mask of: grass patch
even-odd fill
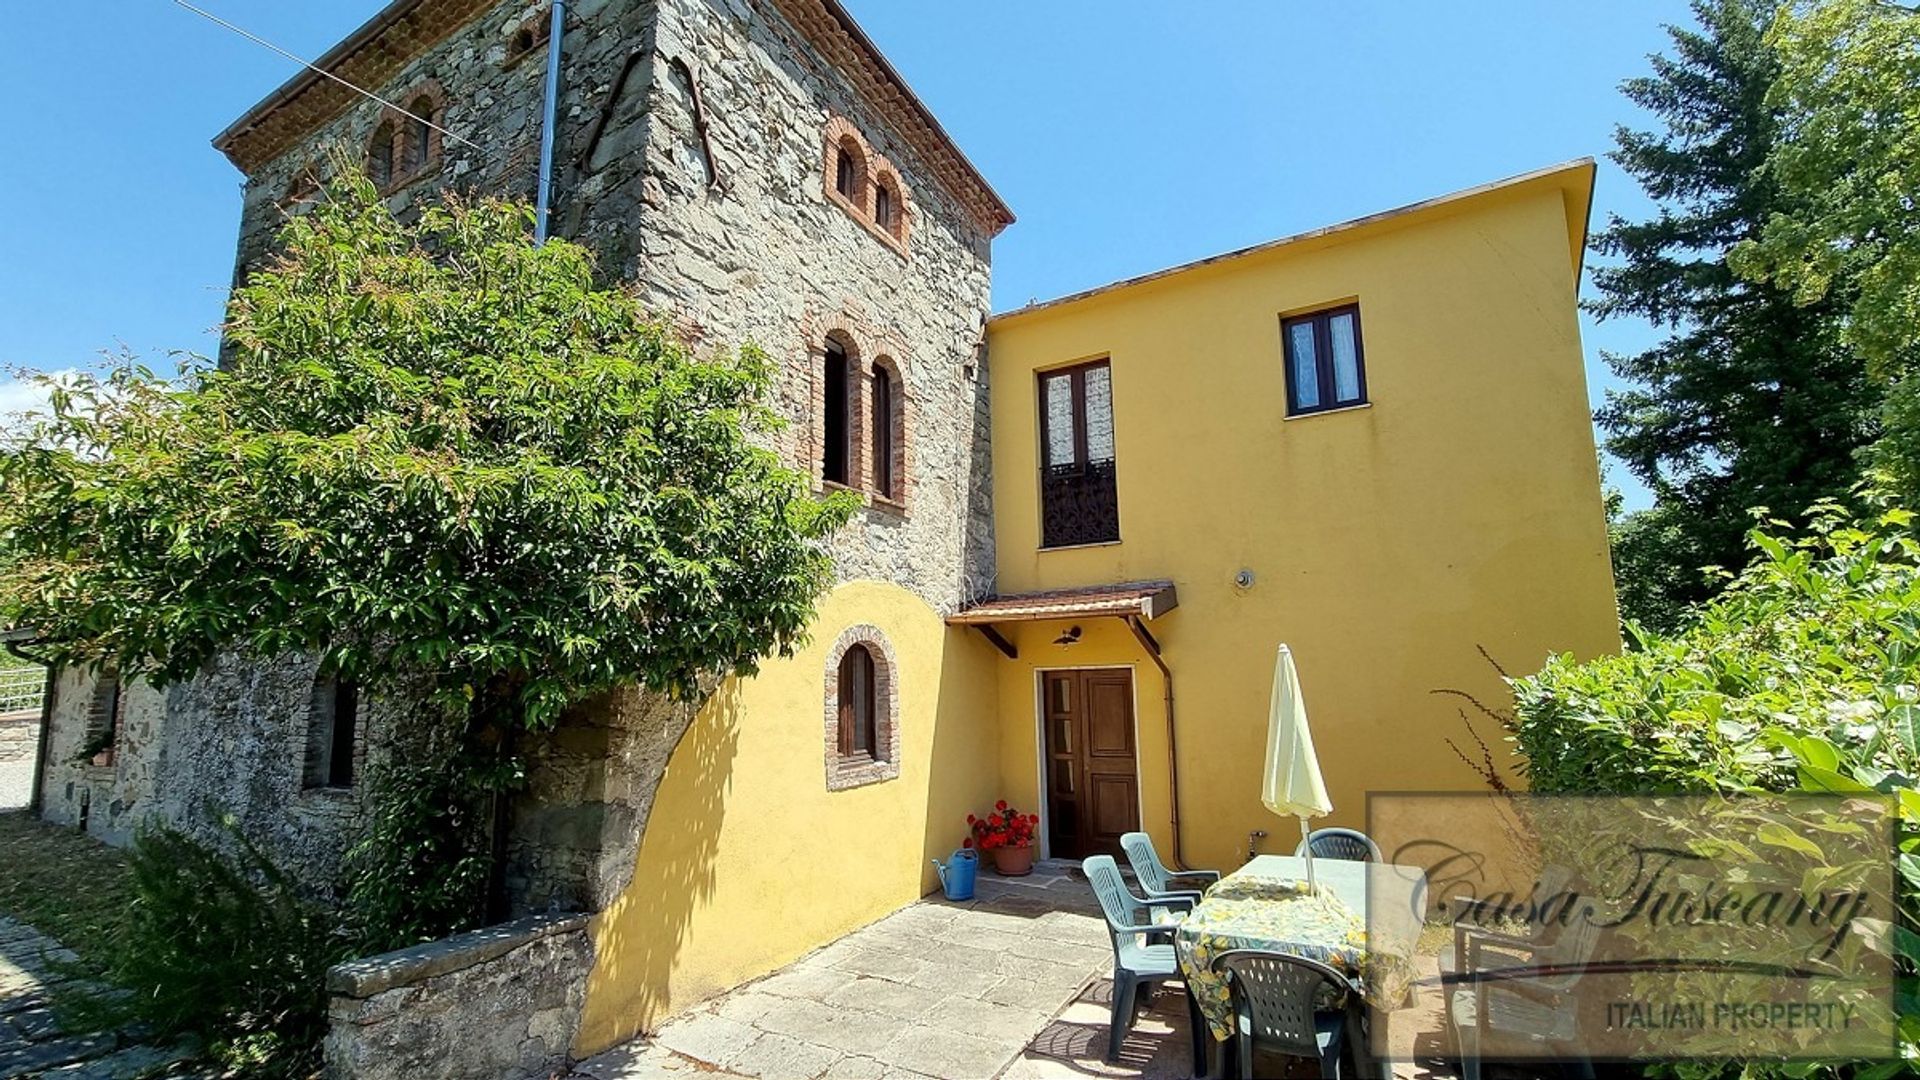
[[[20,920],[57,939],[80,956],[85,966],[98,969],[110,962],[112,950],[132,907],[133,895],[128,853],[93,839],[77,829],[49,824],[20,811],[0,812],[0,872],[0,913]]]

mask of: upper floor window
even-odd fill
[[[852,145],[851,140],[843,140],[836,153],[835,190],[843,197],[856,205],[860,204],[865,167],[858,150]]]
[[[384,192],[392,186],[396,175],[395,147],[396,135],[394,125],[389,121],[380,123],[373,134],[369,148],[367,172],[370,179],[376,188]]]
[[[849,385],[850,363],[847,348],[837,339],[829,338],[824,355],[823,386],[823,451],[821,474],[823,481],[844,486],[850,486],[851,444],[851,419],[849,405]]]
[[[1357,303],[1282,320],[1282,328],[1287,378],[1288,415],[1298,415],[1366,403],[1364,361]]]
[[[1066,369],[1044,372],[1039,377],[1040,432],[1042,451],[1041,488],[1042,506],[1042,547],[1057,547],[1119,540],[1114,436],[1109,362],[1103,360]]]
[[[437,132],[433,128],[438,122],[435,99],[423,95],[408,105],[408,135],[402,171],[409,176],[425,171],[437,156]]]
[[[323,677],[315,680],[309,707],[309,721],[303,771],[304,786],[311,788],[347,788],[353,785],[358,728],[359,688],[351,680]]]
[[[823,185],[825,198],[860,223],[872,235],[902,258],[908,255],[908,234],[911,216],[907,190],[903,187],[897,169],[869,143],[864,134],[845,117],[830,116],[824,131]]]
[[[871,373],[871,415],[870,419],[872,462],[872,478],[874,494],[890,500],[899,501],[897,486],[897,414],[896,389],[891,371],[881,363],[875,363]]]

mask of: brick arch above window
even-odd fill
[[[828,791],[839,791],[897,778],[900,772],[900,688],[897,658],[884,632],[871,624],[858,624],[844,630],[829,651],[824,674],[824,721],[826,780]],[[857,738],[857,725],[870,724],[868,739]]]
[[[843,116],[830,115],[823,131],[823,188],[827,201],[840,208],[893,251],[905,257],[909,222],[913,214],[910,197],[895,167],[875,151],[862,132]]]
[[[414,86],[396,99],[404,110],[404,114],[396,113],[391,117],[401,133],[395,156],[396,167],[395,188],[408,184],[438,172],[442,161],[444,136],[437,128],[446,127],[447,95],[438,81],[429,79]]]
[[[899,250],[905,251],[913,214],[913,207],[896,169],[883,157],[876,156],[873,167],[874,210],[873,225]]]

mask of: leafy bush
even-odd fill
[[[1686,627],[1669,636],[1636,630],[1638,649],[1584,663],[1556,656],[1536,676],[1512,681],[1516,704],[1512,730],[1532,787],[1542,793],[1857,792],[1872,790],[1897,794],[1902,820],[1900,962],[1899,1008],[1906,1061],[1868,1067],[1697,1063],[1667,1067],[1684,1077],[1844,1075],[1869,1080],[1910,1074],[1920,1056],[1920,1010],[1913,967],[1920,940],[1911,931],[1920,908],[1920,791],[1915,791],[1920,769],[1920,545],[1910,535],[1914,514],[1891,508],[1871,523],[1850,523],[1835,503],[1818,506],[1808,530],[1798,537],[1755,532],[1756,559],[1722,595],[1698,609]]]
[[[334,916],[299,896],[290,880],[235,830],[232,857],[171,829],[157,828],[138,836],[131,855],[134,901],[108,967],[108,978],[129,993],[111,998],[112,1006],[147,1024],[160,1037],[189,1036],[201,1042],[209,1056],[235,1076],[304,1077],[314,1073],[326,1024],[325,971],[348,955],[348,942],[334,930]]]

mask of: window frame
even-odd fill
[[[853,485],[855,462],[854,415],[853,370],[855,351],[830,336],[822,348],[822,454],[820,464],[820,476],[823,484],[846,488]],[[839,423],[838,438],[833,428],[836,416]],[[839,467],[837,477],[832,467],[836,462]]]
[[[1092,360],[1037,371],[1035,381],[1039,439],[1040,550],[1059,550],[1092,545],[1119,543],[1122,538],[1119,519],[1117,479],[1118,433],[1113,411],[1113,381],[1111,357],[1103,356]],[[1090,456],[1087,375],[1098,368],[1107,370],[1109,436],[1113,443],[1112,458],[1103,460],[1112,466],[1113,535],[1099,539],[1080,539],[1049,544],[1047,534],[1049,470],[1057,465],[1076,466],[1084,472],[1091,470],[1096,463]],[[1049,381],[1065,376],[1069,378],[1073,435],[1070,461],[1056,463],[1050,460],[1053,432],[1046,393]]]
[[[1365,357],[1364,335],[1359,301],[1355,300],[1280,318],[1280,331],[1287,417],[1295,417],[1359,407],[1370,404]],[[1352,320],[1355,366],[1358,396],[1347,400],[1336,400],[1336,378],[1330,328],[1332,320],[1341,315],[1350,315]],[[1316,388],[1320,393],[1320,404],[1300,406],[1295,372],[1296,368],[1291,329],[1302,324],[1312,325],[1314,339]]]
[[[399,135],[400,127],[389,118],[381,121],[375,128],[369,143],[367,167],[368,177],[381,193],[391,191],[400,179],[399,175],[400,161],[395,144]],[[377,174],[375,164],[381,165],[383,169]]]
[[[897,452],[895,414],[898,409],[896,379],[886,366],[876,361],[871,368],[870,411],[872,483],[874,494],[890,501],[898,501],[896,458]]]
[[[865,642],[854,642],[840,656],[837,673],[837,699],[839,710],[838,751],[843,762],[858,764],[883,761],[879,746],[881,734],[879,721],[878,662],[870,647]],[[856,667],[865,668],[863,682]]]

